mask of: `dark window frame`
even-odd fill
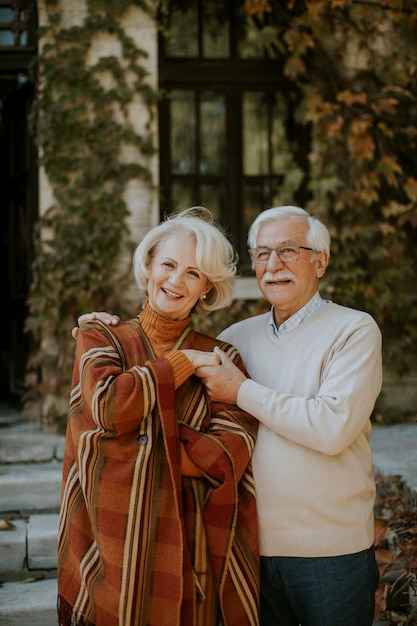
[[[282,61],[267,58],[251,59],[236,58],[237,47],[233,33],[236,25],[230,20],[230,56],[226,58],[202,58],[201,53],[201,28],[199,32],[199,56],[194,58],[186,57],[175,57],[165,58],[162,35],[159,39],[159,87],[162,95],[177,90],[201,91],[205,90],[220,91],[226,94],[227,109],[226,126],[226,199],[222,217],[222,221],[239,253],[241,261],[240,270],[242,275],[252,273],[246,247],[247,228],[243,223],[242,215],[243,197],[243,160],[242,105],[244,92],[259,91],[276,93],[289,91],[294,94],[294,86],[284,77]],[[172,185],[169,107],[169,99],[162,97],[159,106],[160,168],[160,214],[161,219],[170,211],[174,210],[172,194]],[[297,136],[296,142],[299,147],[297,157],[299,162],[303,160],[306,169],[306,161],[308,134],[305,128],[297,128],[295,132]],[[260,205],[259,212],[269,207]]]

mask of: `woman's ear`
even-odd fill
[[[208,282],[203,292],[204,295],[206,295],[211,291],[213,287],[212,283]]]

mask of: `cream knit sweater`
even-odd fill
[[[253,464],[259,516],[261,554],[265,556],[296,556],[307,557],[334,556],[353,553],[369,548],[374,541],[374,521],[373,510],[375,490],[369,441],[371,433],[370,416],[381,387],[382,374],[381,353],[381,334],[374,320],[367,314],[332,303],[328,303],[280,340],[273,336],[269,323],[269,313],[236,323],[221,333],[220,338],[233,344],[239,350],[251,378],[240,386],[237,405],[259,419],[260,423],[253,459]]]

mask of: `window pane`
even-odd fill
[[[12,8],[8,8],[4,7],[0,9],[0,22],[12,22],[14,17],[14,13]]]
[[[292,145],[288,138],[286,130],[287,112],[288,105],[283,94],[277,93],[275,99],[275,101],[272,112],[272,131],[271,135],[272,149],[272,174],[277,175],[280,182],[279,196],[282,204],[285,198],[287,202],[292,202],[296,192],[299,188],[303,178],[302,171],[294,159]]]
[[[201,204],[210,210],[213,216],[216,220],[221,221],[221,218],[224,213],[224,184],[220,183],[206,183],[201,186]]]
[[[243,148],[244,174],[250,175],[269,174],[268,138],[268,111],[266,102],[261,93],[249,93],[244,93],[243,110]]]
[[[297,166],[293,154],[293,147],[288,138],[286,129],[288,113],[287,112],[288,104],[285,98],[285,94],[273,93],[245,93],[244,100],[244,144],[243,148],[244,158],[244,175],[249,176],[264,176],[269,178],[268,187],[270,191],[266,199],[270,205],[276,196],[281,204],[285,198],[287,202],[292,202],[303,178],[302,170]]]
[[[272,15],[268,12],[264,13],[263,23],[255,22],[254,18],[248,16],[242,7],[237,15],[238,23],[238,35],[237,44],[238,56],[245,59],[254,58],[260,59],[265,58],[275,59],[286,54],[285,48],[279,52],[277,45],[276,27],[270,24]]]
[[[212,58],[221,57],[227,57],[229,53],[228,13],[225,1],[213,0],[204,0],[203,5],[203,18],[202,22],[203,30],[203,56]]]
[[[12,31],[6,30],[0,30],[0,46],[13,46],[14,44],[14,36]]]
[[[269,193],[266,181],[261,180],[251,181],[246,179],[244,187],[244,209],[243,214],[244,228],[244,232],[247,233],[251,224],[260,212],[270,207]]]
[[[243,274],[250,273],[251,262],[247,248],[246,241],[248,232],[251,225],[260,212],[270,207],[268,200],[268,190],[263,181],[249,181],[245,181],[243,196],[243,213],[242,218],[243,222],[241,246],[239,250],[241,270]]]
[[[225,163],[225,114],[226,110],[224,94],[212,92],[202,92],[201,96],[200,113],[200,173],[220,173],[224,171]]]
[[[259,30],[252,19],[242,10],[241,11],[239,17],[239,34],[237,43],[238,47],[238,56],[241,58],[259,58],[264,56],[263,52],[262,41]]]
[[[178,209],[185,209],[194,206],[198,204],[194,182],[189,180],[177,180],[173,180],[172,189],[172,200],[173,206],[168,208],[170,213]]]
[[[197,3],[191,0],[183,3],[181,9],[177,7],[172,7],[171,10],[169,24],[169,33],[166,37],[165,42],[165,55],[172,57],[198,57],[199,53],[198,46],[198,16]]]
[[[291,154],[287,153],[287,167],[282,174],[272,179],[271,184],[271,205],[286,204],[293,204],[303,181],[304,175],[301,169],[297,165]]]
[[[195,171],[195,132],[196,128],[195,105],[193,92],[187,91],[176,91],[172,93],[170,109],[171,117],[170,132],[171,148],[171,159],[172,165],[171,169],[173,173],[191,173]]]
[[[273,108],[272,115],[273,122],[271,139],[272,143],[273,157],[273,172],[278,173],[285,172],[287,165],[289,148],[286,130],[285,127],[287,115],[287,106],[283,96],[281,95],[276,96]]]

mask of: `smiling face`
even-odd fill
[[[317,291],[319,280],[324,274],[327,266],[327,256],[325,252],[315,253],[311,251],[301,249],[297,260],[289,262],[282,262],[274,251],[266,264],[255,265],[255,271],[259,286],[266,300],[274,306],[274,315],[277,325],[282,323],[306,304]],[[301,220],[288,218],[280,218],[279,220],[266,222],[262,224],[258,233],[256,245],[274,248],[284,245],[307,246],[307,223]]]
[[[206,277],[196,266],[196,243],[193,236],[188,233],[177,233],[169,236],[161,241],[157,247],[148,268],[148,283],[147,288],[149,300],[149,304],[154,311],[166,319],[173,320],[181,320],[187,318],[198,300],[210,290],[210,285]]]

